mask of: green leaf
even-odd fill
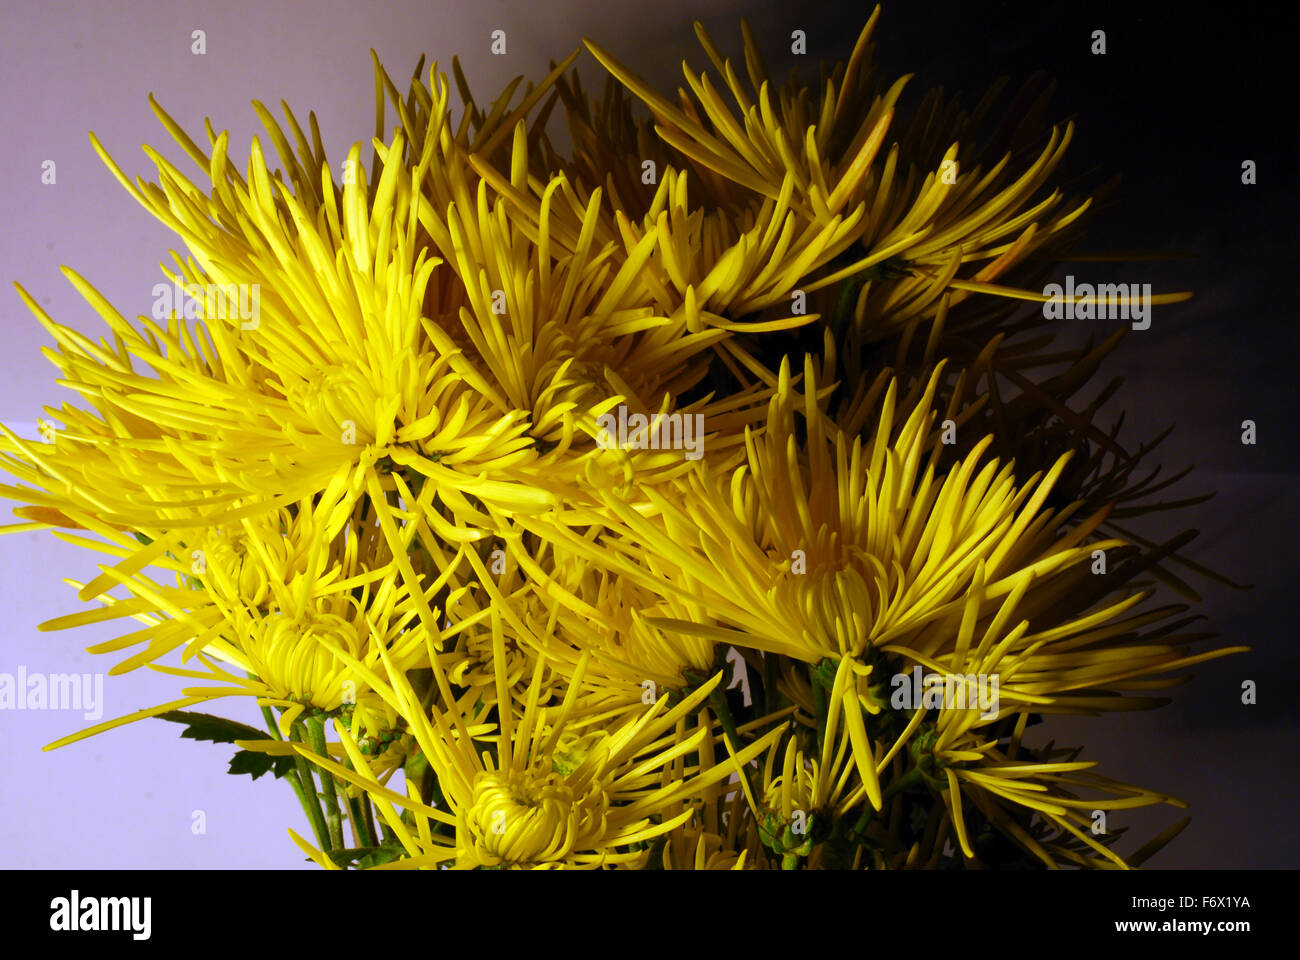
[[[294,758],[287,756],[276,756],[249,750],[240,750],[231,759],[228,773],[236,775],[249,774],[255,780],[268,771],[272,772],[276,778],[280,778],[294,770]]]
[[[264,740],[268,735],[259,729],[229,719],[202,713],[182,711],[170,711],[156,716],[161,719],[186,725],[181,737],[218,743],[233,743],[237,740]],[[268,771],[279,779],[294,769],[294,758],[290,756],[273,756],[255,751],[239,750],[231,760],[228,772],[235,775],[249,774],[255,780]]]
[[[340,867],[345,867],[353,865],[363,869],[396,860],[405,849],[400,846],[386,845],[380,846],[370,846],[327,851],[327,855]]]
[[[229,719],[202,713],[176,710],[155,715],[160,719],[187,725],[181,737],[218,743],[233,743],[237,740],[258,740],[267,739],[268,735],[259,729]]]
[[[364,869],[397,860],[404,851],[403,847],[381,847],[357,861],[357,867]]]

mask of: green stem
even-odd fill
[[[912,271],[906,261],[894,257],[890,257],[841,281],[831,321],[832,332],[842,334],[851,321],[855,320],[857,301],[864,283],[880,279],[890,279],[911,275]]]
[[[429,778],[431,802],[428,804],[442,810],[449,809],[438,779],[431,767],[426,772]],[[432,831],[448,836],[454,836],[454,830],[446,824],[439,820],[435,820],[432,824]]]
[[[725,733],[731,742],[733,750],[739,752],[743,745],[726,699],[725,692],[719,687],[715,687],[709,696],[708,701],[718,718]],[[740,768],[756,799],[761,798],[753,777],[754,771],[746,764]]]
[[[364,795],[354,798],[349,796],[347,801],[352,822],[360,837],[361,845],[368,846],[377,846],[376,835],[368,796]],[[355,770],[350,758],[345,758],[345,767],[350,770]]]
[[[358,846],[376,846],[373,834],[362,814],[362,805],[360,799],[348,796],[347,800],[349,811],[349,818],[356,834]]]
[[[323,796],[325,801],[325,815],[331,842],[335,850],[344,849],[345,845],[343,836],[341,811],[333,775],[322,768],[320,775]],[[322,757],[328,757],[322,721],[319,717],[312,717],[305,722],[309,733],[313,752]]]
[[[326,842],[323,820],[320,816],[319,809],[314,807],[309,799],[308,788],[300,777],[301,770],[297,766],[284,776],[294,791],[313,829],[319,846],[323,849]],[[262,706],[261,711],[268,728],[274,739],[283,741],[271,709],[267,706]]]
[[[812,684],[815,713],[817,725],[816,737],[818,756],[823,753],[827,722],[827,692],[818,675],[816,666],[811,666],[810,671],[810,677]]]
[[[867,270],[846,279],[841,282],[838,292],[836,305],[833,312],[831,326],[834,333],[842,333],[855,313],[857,298],[866,278]]]
[[[916,784],[924,781],[924,775],[919,767],[914,767],[897,780],[891,783],[883,792],[881,807],[882,811],[891,799],[899,793]],[[877,811],[868,803],[864,808],[863,812],[853,829],[853,835],[856,839],[863,834]]]
[[[273,712],[269,706],[261,706],[261,711],[269,731],[276,740],[283,740],[275,720]]]
[[[320,799],[315,787],[315,781],[307,762],[303,756],[295,751],[295,766],[303,785],[304,798],[311,802],[305,802],[305,807],[316,834],[319,845],[324,852],[331,850],[330,836],[326,826],[324,817],[320,804]],[[294,723],[291,739],[295,742],[303,742],[301,723]]]
[[[779,666],[776,653],[764,653],[764,694],[766,713],[769,715],[775,713],[778,695],[777,686]]]

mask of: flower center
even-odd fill
[[[468,834],[477,859],[485,865],[538,863],[560,859],[570,853],[586,834],[598,832],[600,818],[590,805],[575,803],[572,790],[558,774],[551,773],[540,779],[527,772],[499,771],[481,771],[475,779],[472,804],[467,812]]]

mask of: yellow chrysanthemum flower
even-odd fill
[[[63,405],[34,441],[0,427],[0,464],[17,479],[0,493],[23,503],[10,530],[42,529],[111,558],[77,592],[98,607],[50,620],[45,630],[132,618],[142,626],[90,649],[185,680],[181,699],[98,724],[51,746],[230,696],[255,697],[270,735],[207,716],[208,734],[243,749],[237,773],[272,769],[298,792],[316,839],[292,839],[321,867],[447,868],[882,869],[1020,862],[1114,868],[1141,864],[1178,826],[1126,858],[1089,832],[1085,813],[1181,801],[1099,776],[1074,753],[1024,743],[1038,717],[1151,708],[1174,672],[1245,648],[1194,652],[1178,606],[1145,607],[1155,592],[1144,572],[1195,595],[1159,564],[1179,543],[1155,547],[1113,523],[1154,507],[1131,501],[1164,485],[1131,479],[1138,460],[1092,422],[1109,391],[1081,412],[1066,405],[1119,339],[1057,357],[1007,309],[1044,296],[1009,285],[1073,234],[1088,208],[1052,186],[1074,127],[1040,132],[1037,107],[1011,140],[975,136],[992,96],[965,117],[934,92],[908,125],[900,117],[905,76],[877,91],[869,67],[876,10],[851,55],[813,90],[774,86],[745,27],[745,83],[700,27],[696,32],[720,80],[686,69],[688,90],[675,105],[587,40],[609,77],[601,100],[588,99],[566,58],[514,102],[522,77],[480,110],[453,59],[461,115],[453,117],[450,80],[420,63],[404,96],[376,60],[376,127],[369,167],[354,144],[338,184],[312,116],[309,139],[286,105],[288,133],[257,103],[279,170],[254,137],[244,177],[210,123],[203,148],[154,102],[160,120],[200,171],[194,181],[150,148],[158,183],[132,182],[91,136],[121,185],[186,243],[157,289],[153,316],[128,321],[76,272],[64,272],[113,333],[98,342],[52,320],[20,286],[20,295],[57,343],[46,355],[87,406]],[[559,157],[546,126],[562,103],[574,151]],[[1110,551],[1126,561],[1104,577],[1090,563]],[[1039,381],[1029,371],[1061,361],[1066,371]]]

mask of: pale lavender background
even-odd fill
[[[1293,593],[1295,456],[1287,400],[1296,347],[1279,305],[1281,251],[1295,249],[1283,200],[1263,186],[1240,207],[1221,198],[1239,156],[1266,156],[1275,146],[1250,124],[1250,104],[1216,115],[1236,124],[1223,157],[1208,161],[1191,120],[1201,115],[1193,71],[1160,83],[1125,84],[1125,71],[1151,71],[1124,41],[1126,24],[1108,20],[1114,56],[1103,63],[1077,53],[1093,23],[1040,13],[1011,14],[999,3],[991,27],[948,0],[928,6],[888,5],[878,35],[891,72],[920,71],[916,84],[983,82],[1000,73],[1046,67],[1063,80],[1058,115],[1079,109],[1084,156],[1109,168],[1123,163],[1131,181],[1122,211],[1103,222],[1098,246],[1198,248],[1206,261],[1116,277],[1198,289],[1199,300],[1179,314],[1158,312],[1151,337],[1133,336],[1111,369],[1130,376],[1118,403],[1130,410],[1126,438],[1149,437],[1175,419],[1181,426],[1158,459],[1172,469],[1198,462],[1194,491],[1221,488],[1220,498],[1177,521],[1203,529],[1192,555],[1258,585],[1249,595],[1208,587],[1204,612],[1225,643],[1255,643],[1258,653],[1197,677],[1165,712],[1059,724],[1061,740],[1086,743],[1106,774],[1166,789],[1193,803],[1194,825],[1152,866],[1297,866],[1293,625],[1284,608]],[[681,84],[680,57],[705,65],[689,25],[701,15],[725,51],[738,51],[735,15],[744,11],[773,48],[782,46],[795,26],[809,30],[810,59],[843,57],[869,7],[713,0],[709,3],[267,3],[8,2],[0,12],[0,275],[21,282],[54,317],[98,339],[104,325],[57,271],[71,264],[128,316],[147,311],[158,267],[176,241],[119,187],[88,144],[91,128],[130,176],[153,174],[138,145],[148,141],[189,173],[193,169],[146,104],[150,90],[200,144],[204,116],[231,132],[231,157],[241,166],[258,121],[248,101],[259,98],[278,116],[282,96],[302,120],[314,109],[335,165],[356,138],[367,142],[374,122],[370,46],[401,83],[423,51],[447,70],[458,53],[481,105],[515,74],[537,77],[591,34],[663,88]],[[0,867],[295,867],[303,863],[285,828],[310,836],[292,792],[282,783],[225,775],[230,748],[179,740],[178,726],[149,720],[46,754],[39,747],[86,725],[78,712],[0,712]],[[41,533],[0,537],[0,605],[9,620],[0,648],[0,671],[102,672],[115,661],[83,650],[120,632],[120,624],[43,635],[35,628],[46,619],[84,608],[59,578],[90,579],[97,558]],[[30,436],[41,406],[69,398],[37,351],[50,340],[11,290],[0,292],[5,348],[0,361],[0,420]],[[176,698],[182,681],[140,670],[105,682],[106,718]],[[1111,816],[1148,834],[1177,816],[1163,810]],[[232,697],[211,710],[259,725],[257,709]],[[1241,448],[1235,426],[1247,416],[1260,422],[1260,447]],[[1259,681],[1261,706],[1246,709],[1235,702],[1241,678]],[[509,56],[489,56],[489,33],[507,30]],[[580,62],[587,87],[598,88],[599,68],[586,54]],[[207,56],[189,53],[193,29],[207,31]],[[57,186],[40,184],[41,162],[57,161]],[[191,834],[192,812],[206,811],[207,834]],[[1250,50],[1225,44],[1243,64],[1255,63]],[[1267,171],[1274,184],[1289,175],[1278,165]]]

